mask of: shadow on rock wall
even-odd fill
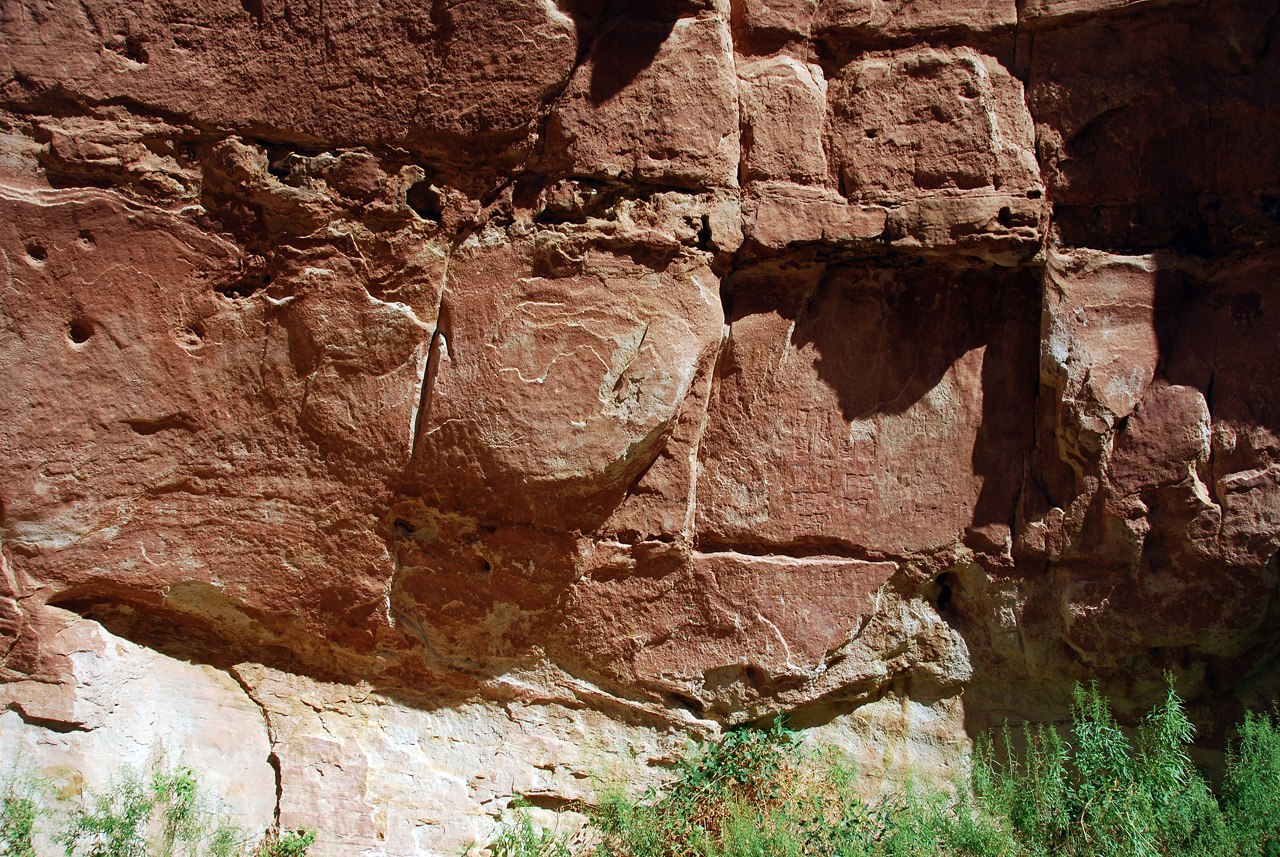
[[[1249,701],[1264,702],[1273,691],[1277,620],[1277,522],[1280,518],[1274,376],[1263,364],[1276,358],[1277,258],[1272,252],[1209,261],[1167,253],[1127,257],[1079,249],[1052,256],[1046,272],[1045,320],[1035,466],[1024,486],[1015,541],[1016,570],[960,588],[956,605],[976,663],[970,725],[978,732],[1010,716],[1065,719],[1073,682],[1098,680],[1129,717],[1149,708],[1161,691],[1162,671],[1172,670],[1208,743],[1218,745]],[[1002,600],[1021,616],[1016,625],[993,622]]]

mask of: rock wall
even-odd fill
[[[779,713],[853,749],[869,769],[953,766],[977,732],[1006,718],[1062,718],[1074,682],[1096,678],[1127,715],[1151,703],[1171,669],[1211,751],[1244,707],[1274,700],[1280,686],[1280,56],[1273,0],[506,0],[455,2],[6,0],[0,6],[0,362],[7,394],[0,398],[0,735],[47,770],[70,765],[101,779],[108,759],[143,760],[178,747],[226,781],[246,825],[311,823],[329,855],[452,853],[485,836],[516,792],[547,811],[592,798],[605,783],[659,780],[684,739]]]

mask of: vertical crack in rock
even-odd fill
[[[715,375],[719,370],[721,356],[728,342],[727,335],[722,337],[721,352],[708,370],[712,374],[712,378],[706,385],[706,390],[698,403],[698,426],[688,452],[689,483],[683,524],[681,530],[690,544],[695,543],[696,533],[697,496],[701,448],[709,420],[710,406],[715,385]]]
[[[454,256],[465,237],[465,233],[451,243],[449,253],[446,257],[441,280],[441,296],[438,304],[434,330],[430,339],[419,387],[419,398],[415,412],[411,442],[411,459],[417,460],[422,436],[429,422],[433,393],[442,353],[446,353],[453,360],[451,319],[446,300],[449,286],[449,271]]]
[[[273,772],[275,783],[275,802],[273,816],[275,828],[279,830],[283,797],[283,781],[280,760],[276,752],[277,738],[276,732],[266,706],[258,698],[254,688],[241,672],[240,665],[233,665],[226,670],[227,675],[238,685],[260,714],[270,749],[266,761]]]
[[[436,326],[430,341],[420,386],[420,397],[415,418],[412,441],[412,458],[417,459],[422,434],[429,423],[431,404],[442,351],[448,347],[448,337],[444,330],[446,322],[446,309],[442,298]]]

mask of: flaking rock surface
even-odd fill
[[[865,768],[954,766],[978,732],[1005,719],[1062,719],[1075,681],[1096,678],[1127,718],[1151,703],[1171,670],[1210,751],[1244,708],[1274,699],[1280,679],[1280,9],[1258,0],[747,0],[407,2],[4,0],[0,27],[0,737],[46,771],[68,766],[101,783],[114,759],[140,764],[178,748],[211,772],[245,826],[314,824],[327,854],[452,854],[485,838],[517,792],[545,811],[592,801],[608,783],[660,781],[683,741],[779,713],[854,752]]]

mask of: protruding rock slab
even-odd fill
[[[646,687],[728,713],[784,690],[797,689],[818,680],[838,651],[855,638],[878,609],[877,591],[896,572],[896,565],[829,557],[798,558],[746,555],[729,552],[683,556],[658,552],[637,561],[628,554],[596,557],[597,566],[572,588],[568,620],[572,643],[565,655],[586,662],[615,681]]]
[[[790,247],[821,244],[841,249],[866,249],[876,246],[884,236],[890,214],[884,206],[852,204],[831,190],[783,183],[761,182],[753,185],[743,202],[744,234],[752,245],[770,252]]]
[[[812,35],[838,43],[845,40],[871,42],[924,36],[944,32],[978,35],[1012,28],[1019,21],[1016,0],[888,0],[742,0],[734,5],[738,13],[738,24],[749,35],[808,37]]]
[[[949,31],[982,34],[1013,27],[1019,20],[1016,0],[893,0],[889,2],[871,0],[819,0],[813,28],[822,33],[845,38],[863,36],[887,37],[922,36],[930,32]]]
[[[423,474],[420,489],[432,503],[494,518],[574,530],[595,527],[659,453],[694,380],[713,361],[723,333],[718,280],[700,257],[680,257],[656,269],[605,249],[586,250],[575,275],[539,277],[517,245],[479,241],[462,248],[451,267],[443,305],[441,330],[429,362],[415,456]]]
[[[55,2],[36,13],[9,11],[0,19],[11,76],[5,98],[37,102],[50,96],[91,103],[126,101],[220,127],[268,129],[299,142],[357,140],[409,147],[426,156],[472,163],[478,150],[501,159],[506,146],[527,143],[544,108],[544,100],[567,80],[578,51],[578,28],[552,4],[511,1],[433,6],[405,0],[369,4],[334,4],[302,10],[271,2],[162,4],[97,1],[83,3]],[[467,154],[459,140],[480,144]]]

